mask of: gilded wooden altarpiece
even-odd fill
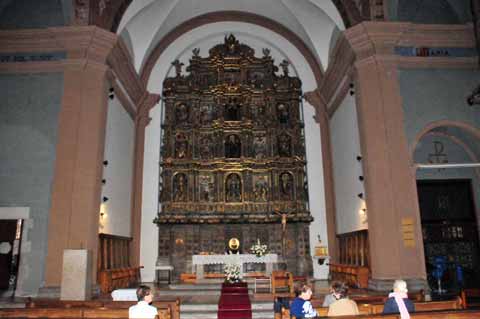
[[[175,278],[185,272],[191,272],[191,255],[203,253],[224,253],[229,238],[236,237],[240,239],[242,252],[246,252],[257,239],[268,245],[270,251],[283,255],[289,270],[302,275],[310,274],[312,269],[309,245],[309,223],[313,220],[309,211],[306,185],[304,129],[301,112],[301,80],[289,75],[288,62],[284,61],[276,66],[269,50],[264,48],[262,57],[256,57],[254,50],[230,35],[220,44],[210,49],[208,57],[201,57],[198,49],[194,49],[185,75],[181,73],[183,64],[178,61],[172,62],[177,75],[168,78],[163,82],[164,116],[162,131],[160,206],[158,216],[155,220],[159,227],[159,263],[174,265]],[[285,214],[287,223],[282,227],[280,214]]]

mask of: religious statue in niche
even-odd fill
[[[184,122],[188,119],[188,113],[189,113],[187,105],[184,103],[179,103],[175,108],[175,115],[176,123],[179,124],[183,123]]]
[[[240,81],[240,72],[236,70],[231,70],[233,71],[225,72],[224,75],[224,82],[231,86],[237,85]]]
[[[181,202],[186,201],[187,197],[187,178],[184,173],[179,173],[174,176],[173,185],[173,200],[176,202]]]
[[[224,120],[227,121],[240,121],[241,119],[241,105],[242,104],[238,103],[237,98],[230,98],[228,101],[225,106],[224,115]]]
[[[188,146],[188,142],[187,138],[184,133],[179,133],[176,135],[175,148],[175,157],[181,159],[185,158],[187,155]]]
[[[288,105],[283,103],[279,103],[278,105],[277,103],[277,118],[280,124],[288,124],[289,118],[289,112]]]
[[[254,154],[255,158],[260,159],[267,157],[267,141],[266,136],[262,135],[258,135],[254,137]]]
[[[255,124],[264,124],[265,112],[265,105],[262,104],[252,105],[252,113]]]
[[[241,156],[241,144],[240,139],[237,135],[233,134],[227,136],[225,143],[225,157],[228,158],[240,158]]]
[[[226,201],[229,202],[240,202],[242,193],[241,186],[241,180],[238,174],[234,173],[233,173],[229,175],[228,176],[226,180],[225,190],[226,194]]]
[[[264,75],[263,72],[257,71],[253,71],[249,73],[249,78],[250,86],[256,89],[262,89],[264,85],[263,84]]]
[[[280,174],[279,178],[280,190],[281,200],[293,200],[293,179],[292,175],[288,172],[284,172]]]
[[[278,136],[278,141],[277,145],[278,149],[278,155],[281,157],[287,157],[291,156],[291,139],[289,135],[287,134],[282,134]]]
[[[212,157],[213,153],[213,146],[212,137],[209,135],[204,135],[200,137],[199,146],[199,154],[201,159],[208,159]]]
[[[202,105],[200,109],[200,115],[199,117],[201,126],[202,125],[207,125],[211,123],[211,122],[214,118],[214,109],[212,105]]]
[[[210,202],[214,200],[213,195],[214,197],[214,179],[212,175],[206,174],[201,174],[199,177],[199,191],[200,201],[206,202]]]
[[[255,176],[254,179],[254,191],[255,201],[264,202],[266,202],[268,198],[269,190],[268,177],[264,175],[260,175],[262,176]]]

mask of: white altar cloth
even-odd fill
[[[213,264],[238,264],[242,267],[240,267],[241,276],[243,276],[243,268],[244,264],[251,263],[266,263],[266,275],[269,276],[271,275],[273,268],[273,264],[278,262],[278,254],[267,254],[263,256],[259,257],[253,254],[224,254],[222,255],[192,255],[192,264],[194,268],[197,277],[197,281],[204,278],[204,265]]]
[[[113,291],[112,292],[111,294],[113,301],[137,301],[136,291],[135,287],[134,289],[117,289]]]
[[[235,264],[256,263],[276,263],[278,259],[278,254],[267,254],[263,256],[259,257],[253,254],[222,254],[217,255],[192,255],[192,264],[195,265],[220,264]]]

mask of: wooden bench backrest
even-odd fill
[[[463,309],[461,300],[456,299],[454,300],[439,301],[421,302],[414,302],[416,312],[425,311],[453,310]],[[383,304],[370,304],[371,314],[381,314],[383,311]]]
[[[452,310],[457,310],[462,309],[462,302],[459,298],[455,300],[440,301],[426,302],[416,302],[414,303],[416,311],[429,311]],[[383,311],[384,304],[369,304],[359,303],[357,304],[360,314],[364,315],[368,314],[372,315],[381,314]],[[320,317],[327,316],[328,311],[328,307],[314,307]],[[290,318],[290,313],[289,309],[282,309],[282,318],[286,319]]]
[[[451,310],[455,310],[462,309],[462,302],[459,298],[454,300],[438,301],[425,302],[421,302],[415,303],[415,310],[418,312],[422,311]]]
[[[412,319],[463,319],[480,318],[480,310],[458,310],[456,311],[433,311],[427,312],[411,313],[410,315]],[[341,319],[401,319],[399,314],[391,314],[383,315],[379,314],[375,315],[369,314],[371,315],[349,316],[342,316]],[[293,315],[291,319],[296,319]]]
[[[81,309],[69,309],[59,308],[55,309],[49,308],[14,308],[10,309],[0,309],[0,318],[82,318],[83,310]]]
[[[103,318],[116,319],[116,318],[120,319],[124,319],[128,318],[129,314],[129,313],[128,309],[85,309],[83,313],[83,318],[87,318],[91,319],[96,318]]]
[[[84,319],[128,319],[129,317],[129,312],[128,308],[122,309],[111,309],[106,308],[102,309],[84,309],[83,316]],[[170,310],[169,308],[158,308],[158,319],[171,319]]]
[[[103,306],[103,302],[95,300],[82,301],[74,300],[67,300],[45,299],[32,299],[25,303],[27,308],[99,308]]]

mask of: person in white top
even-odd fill
[[[153,306],[149,305],[153,302],[153,295],[149,286],[141,285],[136,292],[138,302],[136,305],[129,307],[129,319],[146,319],[155,318],[158,314],[157,309]]]

